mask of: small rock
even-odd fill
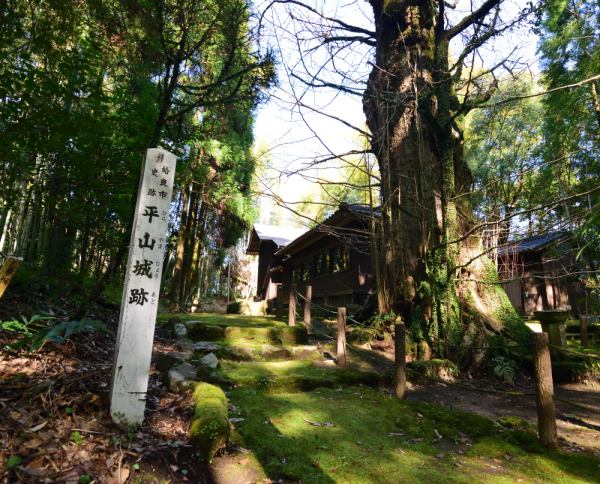
[[[175,366],[185,362],[190,359],[194,354],[190,351],[183,351],[181,352],[174,352],[160,353],[156,355],[155,359],[156,363],[155,364],[156,368],[160,371],[165,372]]]
[[[187,327],[182,323],[178,323],[174,325],[174,327],[173,331],[176,338],[181,338],[187,336],[188,330],[187,332]]]
[[[219,362],[218,358],[213,354],[215,353],[210,353],[200,359],[200,364],[206,366],[207,366],[213,369],[216,369],[219,363]]]
[[[180,318],[178,317],[173,317],[169,319],[167,323],[169,326],[173,327],[177,324],[182,322]]]
[[[185,389],[196,379],[197,372],[196,368],[189,363],[185,362],[169,370],[168,375],[168,383],[170,391],[177,393]]]
[[[193,343],[192,347],[194,351],[203,352],[203,351],[210,352],[216,351],[220,349],[220,345],[218,343],[206,341],[200,341]]]

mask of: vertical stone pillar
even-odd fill
[[[136,204],[121,306],[111,387],[111,401],[110,414],[115,422],[126,425],[138,425],[142,423],[144,415],[150,364],[160,288],[165,247],[176,162],[175,156],[168,151],[158,148],[148,149],[144,164]]]

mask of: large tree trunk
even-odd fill
[[[480,277],[470,271],[474,268],[458,269],[463,261],[473,257],[473,241],[466,238],[463,243],[458,242],[470,224],[470,210],[465,196],[471,180],[470,173],[463,159],[461,131],[454,120],[458,106],[448,65],[448,39],[442,25],[436,28],[437,2],[414,0],[408,2],[371,0],[376,28],[376,59],[363,100],[364,112],[373,137],[372,146],[379,163],[381,178],[382,212],[381,237],[383,252],[379,258],[384,297],[379,297],[381,312],[397,311],[414,334],[420,335],[441,354],[447,353],[447,341],[477,340],[483,332],[500,329],[494,318],[464,317],[478,313],[479,306],[473,310],[470,292],[478,287],[462,283],[456,276]],[[470,323],[485,322],[474,328],[465,327],[465,319]],[[484,328],[490,320],[494,329]]]

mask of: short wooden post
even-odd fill
[[[337,365],[341,367],[346,367],[346,307],[338,307],[338,321],[337,319],[338,326],[337,349]]]
[[[297,300],[296,289],[295,285],[290,286],[289,301],[288,324],[290,327],[295,326],[296,320],[296,308]]]
[[[404,323],[397,323],[394,325],[395,331],[395,363],[394,384],[396,396],[400,399],[404,398],[406,390],[406,348],[405,327]]]
[[[583,348],[587,348],[589,344],[588,335],[588,317],[586,316],[580,316],[580,334],[581,344]]]
[[[538,431],[540,443],[546,447],[553,448],[557,448],[558,444],[555,409],[553,394],[553,385],[551,359],[550,354],[548,333],[533,333],[533,348],[534,364],[536,387],[536,400],[538,419]]]
[[[312,293],[312,286],[308,285],[306,288],[305,295],[304,312],[303,319],[304,323],[309,331],[311,327],[311,315]]]

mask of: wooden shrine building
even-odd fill
[[[290,234],[289,229],[277,227],[267,234],[261,225],[254,226],[246,253],[258,255],[258,281],[257,299],[272,301],[278,300],[282,306],[288,304],[290,287],[294,285],[300,294],[305,294],[306,285],[312,286],[312,300],[318,304],[333,306],[361,304],[374,289],[374,284],[370,255],[370,222],[373,214],[371,208],[365,205],[353,204],[343,204],[325,220],[313,228],[286,242],[283,238],[277,238],[277,235]]]

